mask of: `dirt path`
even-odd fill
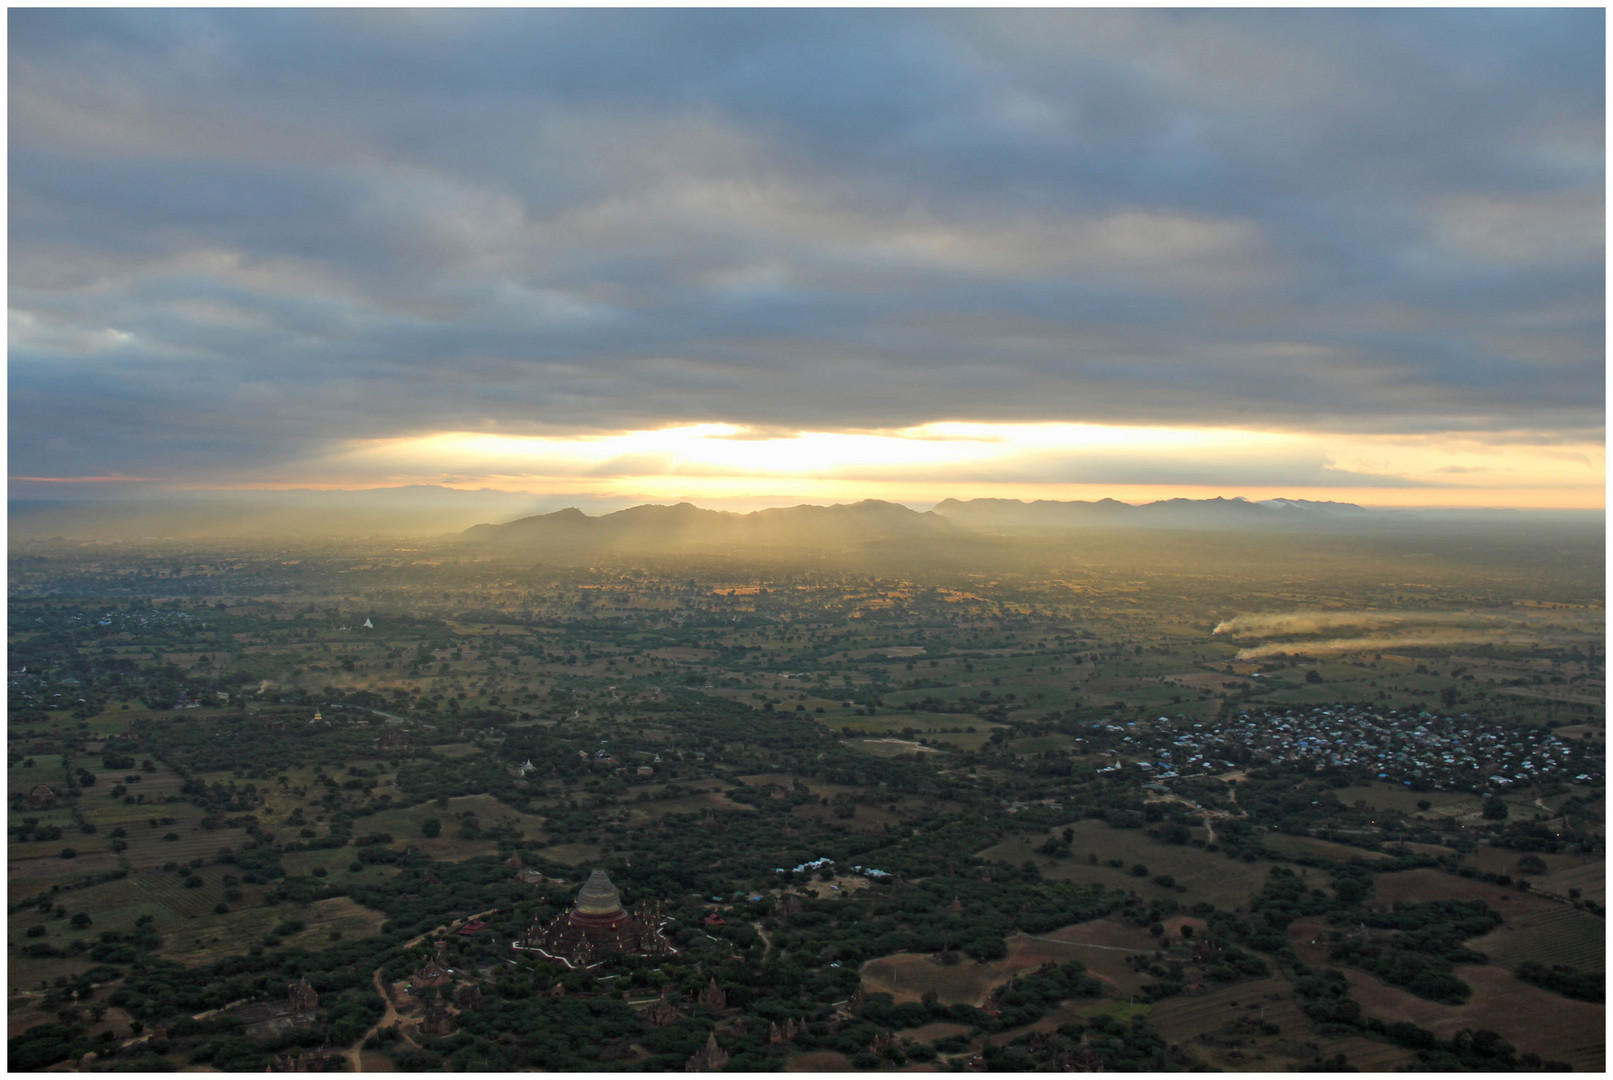
[[[373,1036],[384,1028],[396,1026],[401,1037],[412,1046],[419,1048],[407,1030],[402,1026],[404,1018],[397,1012],[393,1001],[382,981],[382,968],[376,968],[372,975],[372,983],[383,1002],[385,1009],[383,1016],[350,1047],[341,1054],[351,1063],[354,1072],[362,1072],[361,1052],[364,1044]]]
[[[1130,953],[1145,953],[1153,950],[1127,947],[1104,945],[1087,942],[1071,941],[1052,937],[1036,935],[1025,935],[1035,940],[1044,941],[1059,944],[1112,951],[1118,951]]]
[[[396,1011],[395,1004],[382,981],[382,968],[376,968],[372,975],[372,982],[385,1007],[385,1011],[381,1019],[342,1054],[351,1064],[354,1072],[362,1072],[361,1051],[364,1043],[383,1028],[396,1026],[401,1037],[412,1046],[420,1048],[403,1025],[404,1018]],[[450,927],[462,925],[470,920],[494,913],[499,909],[495,908],[471,915],[425,932],[405,943],[403,949],[411,948],[433,935],[447,931]]]
[[[751,924],[765,944],[763,961],[773,951],[774,947],[773,943],[764,929],[761,922],[758,921]]]

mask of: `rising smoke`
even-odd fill
[[[1411,624],[1451,625],[1471,622],[1480,617],[1470,613],[1456,612],[1330,611],[1299,611],[1242,615],[1220,622],[1211,632],[1216,635],[1225,634],[1235,637],[1264,637],[1321,633],[1342,628],[1352,628],[1365,630],[1386,629]]]
[[[1242,615],[1220,622],[1211,633],[1246,639],[1267,639],[1240,649],[1235,659],[1248,660],[1277,655],[1288,655],[1382,651],[1398,648],[1464,645],[1535,645],[1542,639],[1533,627],[1550,616],[1520,611],[1454,612],[1358,611],[1298,611]],[[1315,641],[1314,635],[1331,633],[1335,635]]]

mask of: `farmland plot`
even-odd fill
[[[1328,840],[1273,832],[1263,838],[1264,845],[1272,850],[1292,855],[1310,855],[1345,862],[1355,859],[1381,860],[1388,857],[1382,853]]]
[[[1505,917],[1556,909],[1559,905],[1555,901],[1473,878],[1467,878],[1433,869],[1416,869],[1380,874],[1375,879],[1377,900],[1386,903],[1412,903],[1440,899],[1480,899]]]
[[[1124,965],[1124,958],[1131,950],[1114,949],[1066,937],[1077,928],[1067,927],[1042,935],[1015,934],[1007,939],[1007,955],[1001,960],[986,962],[963,959],[957,964],[947,965],[924,953],[899,953],[866,962],[861,971],[864,984],[872,992],[890,993],[897,1003],[917,1002],[929,991],[934,991],[940,1003],[980,1005],[994,988],[1049,961],[1060,963],[1078,960],[1113,993],[1122,996],[1134,993],[1143,980]],[[1092,924],[1077,924],[1084,929]]]
[[[1605,1058],[1604,1036],[1605,1006],[1575,1001],[1516,979],[1509,971],[1495,965],[1459,966],[1455,973],[1472,987],[1472,997],[1462,1006],[1448,1006],[1414,996],[1355,969],[1344,969],[1352,997],[1361,1004],[1365,1014],[1389,1020],[1407,1020],[1446,1039],[1463,1029],[1496,1031],[1522,1052],[1534,1052],[1543,1058],[1566,1061],[1578,1070],[1602,1071]]]
[[[388,846],[397,851],[414,846],[435,860],[457,861],[495,853],[498,849],[497,842],[485,834],[501,824],[513,824],[527,843],[541,843],[544,837],[542,817],[515,811],[488,794],[451,798],[446,808],[439,808],[434,802],[385,811],[364,818],[356,825],[355,834],[384,833],[395,838]],[[474,813],[482,834],[476,840],[460,837],[462,817],[464,813]],[[430,818],[438,819],[441,831],[437,837],[425,837],[422,831],[423,823]]]
[[[178,824],[150,826],[146,821],[128,827],[127,850],[121,854],[131,870],[156,868],[172,863],[186,864],[197,857],[211,863],[225,848],[239,852],[250,839],[244,828],[221,828],[209,830],[194,825],[188,828]]]
[[[1467,942],[1468,947],[1489,956],[1491,962],[1510,971],[1528,960],[1549,965],[1563,964],[1585,972],[1605,971],[1605,923],[1600,917],[1562,905],[1553,905],[1550,909],[1513,915],[1501,926],[1487,934]]]
[[[1152,839],[1140,830],[1117,830],[1100,821],[1084,820],[1072,823],[1071,856],[1052,860],[1036,851],[1048,837],[1062,838],[1062,828],[1040,836],[1017,836],[976,854],[981,858],[1017,866],[1034,859],[1045,878],[1134,890],[1146,899],[1179,898],[1176,888],[1156,884],[1154,876],[1168,874],[1187,889],[1186,895],[1229,909],[1245,903],[1263,887],[1270,865],[1262,861],[1247,863],[1193,846],[1165,844]],[[1148,874],[1134,877],[1130,869],[1143,864]],[[1110,859],[1121,859],[1122,868],[1107,865]],[[1098,862],[1092,865],[1087,856],[1096,854]]]
[[[1583,898],[1600,906],[1605,906],[1605,863],[1599,859],[1594,862],[1563,870],[1535,879],[1535,890],[1561,896],[1570,896],[1570,889],[1578,889]]]
[[[92,850],[86,842],[96,841],[93,837],[81,836],[68,839],[64,834],[64,840],[43,845],[12,845],[8,853],[8,875],[13,888],[26,895],[57,885],[81,881],[86,878],[115,871],[119,866],[116,856],[106,850]],[[79,853],[75,858],[62,858],[60,852],[69,848]]]
[[[344,937],[369,937],[378,933],[385,917],[380,913],[363,907],[346,897],[338,897],[303,905],[280,904],[274,907],[255,907],[212,917],[190,937],[176,933],[168,934],[162,951],[164,956],[190,967],[205,965],[226,957],[245,953],[250,946],[263,941],[266,936],[278,937],[282,947],[299,947],[315,950],[330,944],[332,930]],[[275,930],[294,921],[303,923],[302,929],[282,935],[274,934]]]

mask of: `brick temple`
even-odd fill
[[[596,869],[579,891],[576,903],[570,911],[544,926],[536,922],[513,943],[514,949],[533,952],[561,962],[574,969],[595,967],[618,955],[670,955],[677,951],[662,933],[664,921],[658,908],[651,910],[639,905],[632,913],[623,908],[617,889],[603,869]]]

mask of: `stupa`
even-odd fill
[[[641,906],[630,912],[623,908],[618,891],[604,869],[595,869],[579,891],[574,908],[545,926],[536,922],[513,943],[514,949],[533,952],[562,962],[571,968],[592,968],[619,954],[666,955],[677,951],[661,932],[665,922],[657,909],[652,911]]]

